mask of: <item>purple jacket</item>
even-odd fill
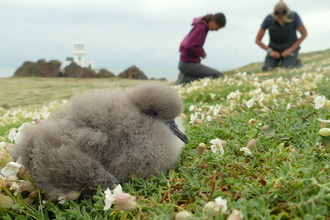
[[[180,57],[180,61],[187,62],[191,62],[200,63],[201,59],[199,58],[204,54],[204,50],[203,47],[207,34],[209,30],[207,26],[207,22],[200,17],[194,19],[192,25],[194,26],[187,36],[185,37],[180,46],[179,52],[181,53]]]

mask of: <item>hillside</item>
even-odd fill
[[[302,72],[305,70],[311,70],[315,67],[321,66],[329,64],[328,59],[330,56],[330,49],[326,50],[299,54],[299,59],[301,59],[303,66],[299,69],[302,71],[296,71],[298,72]],[[253,63],[231,70],[224,72],[227,74],[234,74],[238,72],[257,73],[264,73],[261,69],[263,65],[263,62],[255,62],[257,63]],[[275,72],[273,71],[268,71],[271,72]]]

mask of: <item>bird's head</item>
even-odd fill
[[[184,133],[180,131],[176,124],[174,122],[174,118],[178,117],[182,113],[183,105],[180,97],[173,89],[166,85],[162,83],[158,82],[150,82],[146,83],[143,83],[128,91],[127,95],[130,101],[142,112],[147,115],[158,120],[162,121],[169,126],[172,132],[184,142],[187,144],[188,143],[188,139]]]

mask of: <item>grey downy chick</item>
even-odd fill
[[[178,94],[168,86],[157,82],[143,83],[130,90],[114,89],[107,89],[87,91],[73,97],[67,106],[54,113],[48,120],[36,125],[31,125],[22,130],[23,137],[15,146],[12,155],[15,160],[19,159],[38,187],[44,188],[51,199],[56,199],[72,190],[80,192],[100,186],[104,189],[108,187],[113,188],[115,184],[129,181],[132,174],[136,174],[137,178],[145,178],[166,171],[177,161],[184,145],[188,143],[187,137],[174,122],[174,118],[180,115],[183,109],[182,102]]]

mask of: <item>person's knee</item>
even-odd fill
[[[268,68],[264,66],[262,67],[262,71],[266,71],[270,68]]]
[[[213,75],[212,76],[213,78],[217,78],[222,77],[223,78],[225,76],[222,72],[218,71]]]
[[[297,66],[297,59],[291,59],[287,60],[284,60],[281,66],[282,67],[286,68],[295,67]]]
[[[175,84],[176,84],[176,85],[189,83],[197,80],[203,77],[197,77],[189,76],[181,72],[180,71],[178,78],[178,79]]]
[[[264,66],[262,67],[262,71],[264,71],[277,67],[278,64],[280,60],[272,58],[273,57],[268,56],[267,55],[265,59]]]
[[[262,71],[264,71],[270,70],[276,67],[264,66],[262,67]]]

